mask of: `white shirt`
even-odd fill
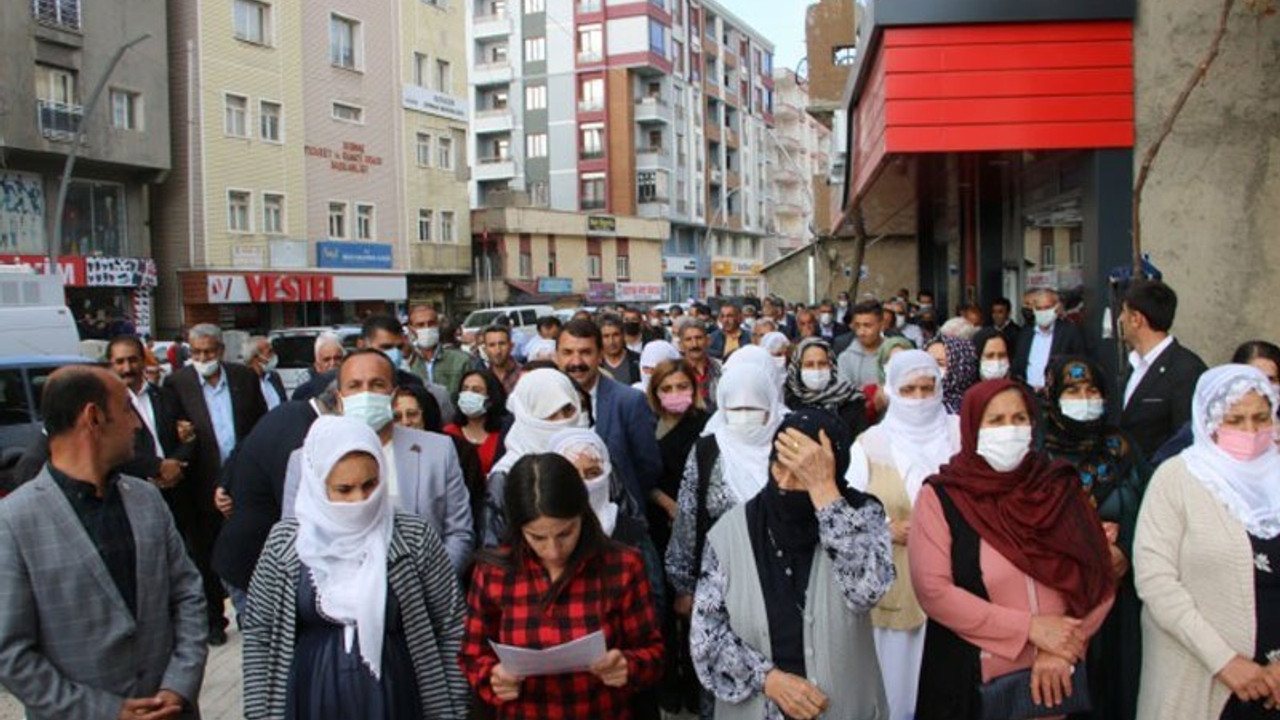
[[[399,501],[400,495],[398,483],[398,474],[396,466],[396,460],[393,445],[393,441],[390,440],[382,445],[388,494],[391,499],[394,506],[399,508]]]
[[[1030,386],[1036,389],[1043,389],[1045,382],[1045,374],[1050,357],[1053,337],[1053,333],[1057,321],[1046,330],[1036,326],[1034,332],[1028,359],[1027,374],[1027,381]]]
[[[163,457],[156,427],[156,421],[154,409],[149,395],[145,392],[138,394],[129,388],[131,400],[153,440],[155,450],[157,457]]]
[[[1132,371],[1125,389],[1124,406],[1127,407],[1132,396],[1141,383],[1153,363],[1172,343],[1174,338],[1172,336],[1168,336],[1145,355],[1140,355],[1135,349],[1129,353],[1129,361]]]
[[[260,380],[261,389],[268,411],[275,409],[282,401],[282,399],[272,384],[269,380],[269,376],[263,375]]]

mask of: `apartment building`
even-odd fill
[[[768,240],[767,261],[806,245],[814,236],[830,231],[831,209],[819,202],[830,172],[830,155],[831,131],[806,111],[809,101],[808,86],[800,81],[793,70],[782,69],[775,71],[776,102],[775,115],[776,125],[771,137],[774,143],[771,154],[774,209],[777,220],[777,232]]]
[[[697,0],[471,0],[471,101],[474,108],[472,198],[475,207],[528,206],[614,218],[630,216],[670,221],[661,280],[666,298],[760,292],[758,271],[763,255],[763,239],[771,226],[766,131],[773,123],[772,45],[719,4]]]
[[[108,4],[65,0],[29,0],[0,5],[0,67],[5,68],[0,86],[0,264],[25,264],[47,271],[60,185],[68,152],[79,143],[54,252],[65,286],[66,301],[79,319],[129,319],[144,333],[152,330],[152,292],[157,282],[152,255],[153,234],[148,223],[156,186],[171,169],[165,0],[120,0]],[[130,45],[105,82],[95,103],[88,105],[115,52]]]
[[[173,95],[174,171],[165,186],[156,225],[164,241],[158,249],[165,328],[208,322],[249,329],[344,322],[403,303],[429,301],[448,306],[470,270],[470,217],[465,183],[468,109],[461,94],[466,86],[465,9],[454,4],[408,0],[339,0],[299,3],[258,0],[194,0],[172,6],[170,41]]]

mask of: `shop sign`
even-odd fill
[[[663,285],[659,283],[616,283],[616,299],[620,302],[660,302],[663,298]]]
[[[268,248],[270,267],[274,269],[304,269],[310,267],[309,256],[309,242],[305,240],[284,239],[268,240]]]
[[[85,260],[83,256],[61,256],[58,261],[59,270],[61,274],[64,286],[73,287],[82,287],[86,285],[85,278]],[[13,265],[22,265],[34,269],[37,273],[46,274],[48,269],[48,260],[46,256],[38,255],[22,255],[0,254],[0,264]]]
[[[587,219],[588,233],[616,233],[617,229],[617,221],[615,217],[594,215],[589,215]]]
[[[598,303],[613,302],[616,298],[616,287],[615,283],[600,282],[589,282],[586,298],[589,302]]]
[[[712,274],[717,276],[740,275],[755,275],[759,273],[763,266],[760,262],[753,260],[720,259],[712,262]]]
[[[404,108],[460,122],[466,122],[468,118],[467,104],[465,99],[412,84],[407,84],[403,86],[402,101]]]
[[[663,257],[663,270],[664,274],[697,274],[698,270],[697,258],[694,256],[683,256],[669,255]]]
[[[323,241],[316,243],[317,266],[322,268],[347,269],[391,269],[393,265],[393,245],[383,243]]]
[[[330,161],[330,170],[360,174],[368,174],[369,168],[383,165],[382,157],[378,156],[367,154],[364,144],[347,141],[343,141],[339,147],[328,147],[317,145],[304,145],[304,151],[307,156]]]
[[[92,256],[85,258],[86,285],[93,287],[131,287],[150,288],[157,286],[157,272],[154,260],[147,258],[117,257],[98,257]]]
[[[386,275],[349,275],[318,273],[239,273],[235,274],[208,274],[206,280],[206,299],[212,304],[347,301],[379,300],[392,302],[405,299],[407,295],[407,283],[404,276]]]
[[[236,245],[232,249],[232,267],[248,269],[260,269],[264,267],[264,252],[261,247]]]
[[[572,278],[547,277],[543,277],[538,279],[538,293],[549,295],[563,295],[572,294],[573,290],[573,282]]]

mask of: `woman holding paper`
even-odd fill
[[[244,636],[244,709],[246,718],[309,720],[356,718],[390,720],[429,718],[452,720],[467,715],[467,686],[455,662],[462,635],[464,606],[454,573],[439,537],[420,518],[396,513],[385,488],[382,443],[362,421],[339,417],[320,417],[310,429],[302,449],[302,475],[294,518],[282,520],[272,530],[252,578],[242,625]]]
[[[659,681],[663,646],[643,562],[639,553],[616,544],[605,534],[577,469],[566,458],[553,454],[527,454],[510,469],[504,489],[504,509],[512,536],[512,545],[479,554],[468,598],[469,613],[459,662],[474,691],[498,718],[631,718],[630,695]],[[543,651],[599,633],[603,634],[605,651],[578,672],[524,676],[505,668],[492,643]],[[550,664],[556,659],[543,652],[541,659]],[[525,671],[538,672],[536,660]]]

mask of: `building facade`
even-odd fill
[[[766,144],[773,113],[772,44],[716,3],[691,0],[471,0],[471,102],[474,109],[472,199],[476,207],[526,206],[565,211],[670,220],[665,277],[666,297],[758,292],[763,243],[771,222]]]
[[[459,95],[465,87],[465,11],[458,6],[405,0],[344,0],[304,4],[242,0],[200,0],[173,7],[171,41],[175,163],[155,222],[164,246],[158,250],[166,328],[209,322],[248,330],[345,322],[413,300],[451,304],[456,286],[470,274],[469,211],[465,189],[467,107]]]
[[[0,9],[0,62],[5,70],[0,88],[0,264],[21,263],[46,270],[65,158],[78,141],[78,159],[70,180],[54,252],[66,289],[66,300],[79,320],[128,319],[142,332],[151,332],[156,269],[152,256],[154,236],[149,221],[157,188],[171,168],[166,11],[164,0],[123,0],[109,4],[62,0],[5,3]],[[124,53],[92,107],[86,106],[116,50],[139,39]]]
[[[771,135],[772,192],[777,232],[771,237],[765,259],[770,262],[810,242],[813,236],[825,234],[830,228],[831,208],[819,202],[830,173],[830,130],[806,111],[808,104],[808,86],[800,82],[794,70],[782,69],[775,72],[776,103],[775,112],[776,125]]]

